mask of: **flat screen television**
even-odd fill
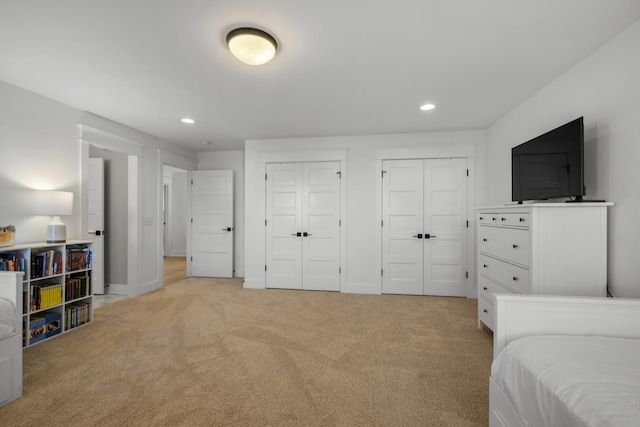
[[[583,201],[582,197],[585,193],[584,180],[584,131],[583,116],[524,143],[512,148],[512,200],[517,202],[543,200],[558,198],[574,198],[570,201]]]

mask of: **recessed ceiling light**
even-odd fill
[[[194,124],[195,122],[195,120],[188,118],[182,118],[181,121],[182,123],[189,124]]]
[[[435,107],[435,105],[430,103],[429,103],[422,105],[420,108],[420,110],[425,111],[433,110]]]
[[[232,54],[240,61],[250,65],[262,65],[268,62],[275,56],[277,49],[277,43],[274,37],[262,30],[255,28],[247,27],[243,27],[232,30],[227,34],[226,41],[228,46]]]

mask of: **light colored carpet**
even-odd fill
[[[486,426],[488,417],[488,380],[492,355],[492,338],[477,328],[475,299],[349,294],[303,291],[243,289],[240,280],[190,278],[138,298],[129,298],[95,310],[94,323],[24,350],[24,397],[0,409],[0,426],[227,426]]]

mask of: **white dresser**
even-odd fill
[[[494,293],[514,293],[547,295],[606,296],[607,286],[607,209],[613,203],[534,203],[528,204],[477,208],[478,229],[477,254],[478,312],[479,326],[485,325],[493,330],[494,324]]]

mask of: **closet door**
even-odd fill
[[[267,215],[266,234],[266,287],[271,288],[302,289],[302,217],[302,197],[303,193],[302,176],[302,164],[267,164],[266,195],[266,211]]]
[[[340,162],[316,162],[310,163],[268,164],[266,184],[266,212],[267,216],[266,231],[266,287],[277,288],[339,291],[340,285]]]
[[[426,159],[425,163],[424,176],[424,232],[423,238],[424,246],[424,295],[457,296],[466,296],[467,198],[467,159]]]
[[[303,229],[302,245],[303,249],[302,262],[302,277],[303,289],[315,290],[338,291],[340,283],[339,277],[340,267],[339,261],[340,245],[340,164],[336,162],[303,163]]]
[[[391,160],[383,162],[382,251],[382,292],[397,294],[459,296],[466,296],[466,236],[467,192],[466,159],[414,159],[410,160]]]
[[[423,243],[422,238],[424,193],[423,186],[424,160],[390,160],[383,162],[383,248],[382,252],[383,260],[382,293],[387,293],[419,295],[423,295]]]

